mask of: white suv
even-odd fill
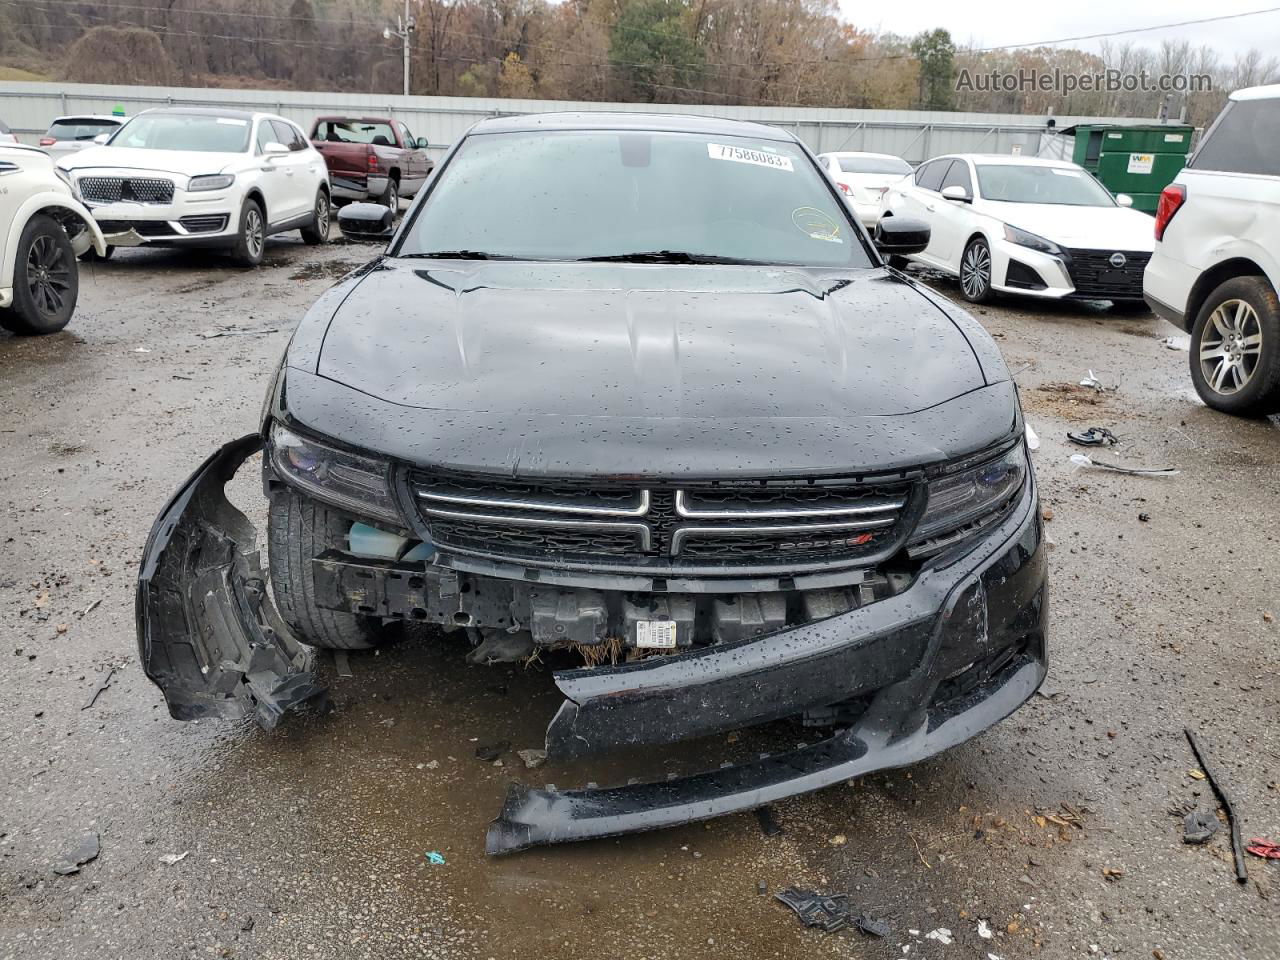
[[[70,174],[81,200],[90,208],[110,245],[190,246],[229,249],[240,266],[255,266],[263,260],[266,236],[298,228],[307,244],[327,241],[331,206],[329,177],[325,161],[296,124],[275,115],[199,108],[169,108],[142,112],[119,129],[105,145],[85,150],[59,161],[59,167]]]
[[[1237,91],[1206,134],[1187,166],[1162,193],[1155,221],[1155,251],[1144,274],[1144,296],[1152,310],[1191,334],[1190,372],[1199,396],[1211,407],[1233,414],[1258,415],[1280,411],[1280,202],[1280,84]]]

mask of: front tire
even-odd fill
[[[279,613],[292,631],[303,641],[317,647],[346,650],[371,648],[387,638],[380,619],[325,609],[316,604],[316,593],[311,560],[328,550],[348,550],[347,534],[352,521],[322,504],[301,496],[291,489],[285,488],[271,494],[268,519],[268,554],[273,593]]]
[[[311,224],[300,229],[300,233],[304,243],[312,246],[328,242],[330,223],[330,212],[331,208],[329,194],[323,189],[319,189],[317,194],[313,210],[313,220]]]
[[[986,240],[978,236],[970,242],[963,253],[960,266],[960,285],[962,294],[966,300],[978,304],[990,302],[993,297],[991,286],[992,257]]]
[[[0,310],[0,326],[18,335],[42,335],[57,332],[66,326],[73,315],[78,295],[78,265],[70,240],[62,226],[50,217],[39,214],[30,219],[21,232],[17,246],[13,282],[13,298],[11,307]]]
[[[232,250],[232,258],[237,265],[243,267],[256,267],[263,262],[265,251],[266,225],[262,207],[256,200],[246,199],[242,206],[240,217],[239,230],[236,243]]]
[[[1197,392],[1208,406],[1226,413],[1247,416],[1260,416],[1280,411],[1280,299],[1265,278],[1257,276],[1235,277],[1218,286],[1208,297],[1200,309],[1192,329],[1190,356],[1191,377]]]

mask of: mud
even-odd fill
[[[1207,411],[1190,390],[1186,353],[1167,350],[1156,338],[1177,333],[1152,317],[1114,316],[1101,306],[1005,302],[977,312],[1008,356],[1042,445],[1035,457],[1052,538],[1052,667],[1043,693],[999,727],[932,761],[775,805],[782,833],[766,837],[755,816],[486,860],[482,832],[513,776],[539,783],[620,782],[634,771],[621,757],[586,767],[526,769],[514,751],[537,746],[557,700],[544,667],[467,667],[461,634],[419,633],[392,647],[350,656],[350,679],[324,661],[337,709],[333,716],[300,716],[268,735],[247,724],[176,724],[136,663],[132,590],[142,543],[165,497],[215,445],[255,429],[266,381],[297,320],[319,292],[373,249],[348,245],[317,249],[288,238],[271,241],[267,267],[241,272],[218,257],[129,249],[83,271],[80,309],[67,332],[41,340],[0,336],[0,545],[0,957],[663,957],[951,957],[1280,958],[1280,866],[1251,857],[1249,885],[1235,884],[1224,830],[1200,848],[1181,843],[1184,807],[1212,804],[1181,730],[1194,726],[1243,815],[1245,836],[1280,837],[1277,541],[1280,433],[1273,422],[1233,420]],[[758,884],[849,892],[855,910],[890,922],[889,938],[805,929]],[[752,750],[804,741],[813,732],[785,724],[634,759],[648,773],[719,763]],[[1074,470],[1064,433],[1087,419],[1123,438],[1109,459],[1180,467],[1178,478],[1136,478]],[[60,856],[96,831],[102,852],[72,877],[52,873]],[[232,493],[261,520],[262,498],[250,463]],[[1070,389],[1091,368],[1113,390],[1097,397]],[[203,330],[279,328],[263,335],[201,339]],[[476,746],[510,741],[498,764],[476,760]],[[110,667],[112,684],[84,706]],[[949,928],[953,943],[926,934]]]

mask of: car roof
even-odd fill
[[[485,134],[550,130],[624,130],[691,133],[707,135],[735,136],[786,142],[799,142],[791,132],[770,125],[712,117],[678,114],[631,112],[584,111],[580,112],[543,113],[494,118],[481,121],[471,128],[471,134]]]
[[[158,114],[169,114],[220,117],[231,119],[237,119],[250,120],[259,116],[270,116],[277,119],[276,115],[271,115],[239,110],[199,107],[178,106],[153,108],[144,111],[137,115]]]
[[[1054,167],[1062,169],[1076,169],[1077,165],[1069,161],[1046,158],[1007,154],[989,154],[971,153],[969,154],[949,154],[930,159],[959,159],[988,164]]]
[[[1280,98],[1280,83],[1237,90],[1230,94],[1229,99],[1234,100],[1255,100]]]
[[[849,157],[853,158],[862,157],[882,159],[893,159],[897,160],[904,159],[894,154],[860,151],[827,151],[820,155],[840,158],[843,157]]]

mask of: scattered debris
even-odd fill
[[[756,809],[755,813],[761,829],[765,836],[770,837],[781,834],[783,830],[781,826],[775,818],[772,808],[768,806],[764,806]]]
[[[190,851],[188,850],[176,854],[172,853],[161,855],[158,861],[167,866],[172,866],[183,860],[189,855]]]
[[[768,891],[768,884],[764,881],[757,881],[757,894],[761,896],[767,895]]]
[[[977,924],[977,932],[980,937],[984,939],[992,939],[993,935],[993,932],[986,920],[980,919]]]
[[[1183,842],[1189,844],[1202,844],[1206,842],[1216,834],[1220,825],[1216,815],[1211,812],[1194,810],[1187,814],[1184,820],[1184,833]]]
[[[1189,352],[1191,343],[1191,337],[1185,336],[1168,336],[1159,340],[1160,344],[1168,349],[1178,351]]]
[[[256,922],[253,916],[248,915],[242,923],[241,928],[241,932],[252,932],[256,924]]]
[[[836,846],[844,846],[847,842],[847,837],[842,834],[836,834],[828,840],[829,845]]]
[[[1067,437],[1070,442],[1084,446],[1111,446],[1119,443],[1118,439],[1109,429],[1095,426],[1083,431],[1067,431]]]
[[[1109,881],[1114,882],[1120,880],[1124,875],[1124,870],[1119,868],[1109,867],[1104,867],[1102,871],[1104,878]]]
[[[775,898],[793,910],[805,926],[818,928],[828,932],[833,932],[847,927],[851,919],[847,893],[825,896],[812,891],[794,887],[790,887],[775,894]]]
[[[1149,522],[1151,518],[1149,513],[1142,512],[1138,514],[1138,520],[1141,522]]]
[[[1042,519],[1047,522],[1053,520],[1055,513],[1051,506],[1044,506],[1042,509]]]
[[[951,929],[939,927],[925,934],[925,938],[937,941],[945,946],[953,943],[953,937]]]
[[[485,762],[491,762],[497,759],[510,749],[511,745],[509,741],[499,741],[492,744],[476,746],[474,757]]]
[[[1080,386],[1089,387],[1100,391],[1106,389],[1100,380],[1095,375],[1091,368],[1087,373],[1086,377],[1079,381]]]
[[[353,674],[351,670],[348,652],[345,650],[337,649],[333,651],[333,658],[336,674],[342,678],[353,678]]]
[[[1251,840],[1246,848],[1248,852],[1256,856],[1266,859],[1275,859],[1280,860],[1280,845],[1262,838],[1255,838]]]
[[[83,865],[97,859],[100,852],[100,838],[98,832],[90,832],[83,837],[75,848],[63,855],[62,860],[53,869],[54,873],[60,875],[70,875],[78,873]]]
[[[1129,467],[1098,461],[1084,454],[1077,453],[1070,456],[1070,461],[1078,467],[1093,467],[1107,471],[1136,476],[1174,476],[1180,473],[1178,469],[1169,467],[1155,468],[1145,468]]]
[[[437,851],[429,851],[424,854],[427,863],[434,865],[446,865],[446,859],[444,855]]]
[[[535,769],[543,765],[549,756],[545,749],[523,749],[516,752],[517,754],[524,763],[525,767],[531,769]]]
[[[110,688],[116,669],[113,665],[108,667],[103,676],[91,691],[86,702],[82,705],[81,710],[85,710],[93,707],[97,699],[109,686]]]
[[[197,335],[203,339],[210,339],[227,336],[252,336],[265,335],[277,332],[279,328],[269,327],[244,329],[236,328],[222,328],[203,331]]]
[[[141,354],[148,354],[152,352],[149,348],[139,347],[140,348],[135,348],[134,352]]]
[[[1191,778],[1202,781],[1206,779],[1206,776],[1204,772],[1198,769],[1190,769],[1186,772]]]
[[[887,921],[866,916],[859,916],[854,918],[854,923],[860,930],[869,935],[881,938],[887,937],[891,932],[891,926]]]
[[[102,599],[98,598],[91,602],[79,615],[82,618],[86,616],[102,603]]]
[[[1239,832],[1239,825],[1230,799],[1225,789],[1207,762],[1206,754],[1202,751],[1193,731],[1189,728],[1184,728],[1184,733],[1199,764],[1225,811],[1230,833],[1237,880],[1243,884],[1249,880]]]

